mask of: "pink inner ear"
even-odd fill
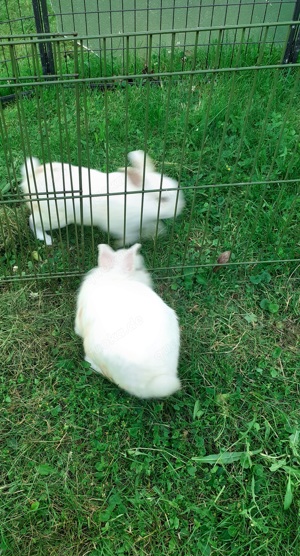
[[[135,253],[134,253],[130,250],[128,250],[125,255],[123,262],[123,269],[128,272],[131,272],[134,268],[134,261]]]
[[[136,243],[125,252],[122,264],[123,265],[123,269],[127,271],[127,272],[131,272],[134,270],[135,266],[135,261],[137,254],[141,247],[141,244],[137,243]]]
[[[114,252],[109,246],[104,245],[100,245],[99,249],[98,266],[105,270],[109,270],[113,268],[114,264],[115,253]]]
[[[142,182],[142,177],[139,171],[133,168],[129,167],[127,169],[127,175],[132,184],[136,187],[141,188]]]

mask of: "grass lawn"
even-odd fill
[[[174,292],[164,283],[159,284],[158,291],[178,312],[183,330],[180,366],[183,390],[166,401],[144,402],[130,397],[88,369],[82,361],[82,346],[73,331],[75,282],[52,285],[8,287],[2,292],[0,309],[1,327],[1,533],[1,552],[6,555],[45,555],[156,554],[297,555],[299,551],[299,370],[299,280],[285,265],[280,272],[249,273],[229,270],[213,274],[208,284],[188,290],[181,286]],[[266,298],[279,305],[276,314],[260,307]]]
[[[300,125],[299,68],[287,71],[269,70],[232,72],[186,77],[146,85],[141,78],[133,87],[122,83],[113,90],[91,89],[83,83],[73,87],[24,85],[24,90],[34,89],[33,95],[0,109],[1,148],[0,153],[0,275],[2,279],[0,303],[0,440],[0,554],[7,556],[195,555],[206,556],[298,556],[300,552],[299,505],[300,468],[299,351],[300,325],[299,312],[299,209]],[[184,214],[169,224],[167,236],[154,242],[148,241],[142,246],[148,266],[153,269],[157,292],[175,309],[181,322],[182,340],[179,372],[183,385],[182,391],[165,401],[137,401],[91,371],[83,361],[82,343],[73,330],[75,297],[81,274],[94,265],[97,243],[108,240],[100,231],[72,227],[53,233],[55,242],[51,248],[35,241],[28,229],[27,213],[17,188],[20,168],[26,152],[45,160],[65,160],[111,171],[124,164],[127,151],[145,147],[160,166],[165,158],[164,172],[179,180],[188,202]],[[219,254],[230,249],[232,266],[213,271]],[[248,53],[235,53],[244,68],[254,62],[258,53],[249,47]],[[45,280],[24,282],[13,279],[44,275]],[[268,61],[278,62],[278,52],[266,50]],[[82,72],[96,72],[98,62],[88,68],[82,58]],[[169,65],[167,53],[159,62],[161,71]],[[224,67],[232,53],[222,49]],[[9,83],[3,94],[12,93]]]

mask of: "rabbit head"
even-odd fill
[[[155,171],[154,163],[149,156],[141,150],[129,152],[128,158],[132,166],[127,168],[127,172],[130,180],[134,186],[146,192],[144,196],[144,213],[146,217],[151,215],[153,219],[163,219],[174,218],[182,212],[185,204],[183,193],[178,187],[177,181],[164,175]]]
[[[147,286],[152,287],[152,281],[150,275],[147,271],[144,264],[144,259],[139,252],[141,244],[137,243],[128,249],[121,249],[114,251],[109,245],[103,244],[98,245],[98,267],[105,272],[110,272],[116,275],[120,276],[141,282]]]

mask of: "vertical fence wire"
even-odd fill
[[[145,154],[148,149],[147,145],[148,141],[149,117],[149,109],[150,87],[150,82],[148,78],[146,81],[146,92],[145,115],[144,143],[144,148]],[[141,199],[141,204],[140,227],[139,225],[140,231],[140,236],[142,236],[143,221],[144,215],[145,190],[146,161],[146,154],[144,158],[143,168],[142,183],[143,183]],[[149,40],[149,48],[147,51],[147,61],[146,63],[148,67],[148,73],[151,73],[151,68],[152,46],[152,35],[150,35]]]
[[[95,253],[94,226],[93,209],[93,191],[91,179],[91,167],[89,133],[89,120],[88,113],[87,92],[87,88],[86,83],[83,83],[81,87],[82,102],[83,110],[84,130],[85,132],[84,143],[86,154],[87,167],[88,177],[88,184],[85,183],[85,188],[87,185],[88,191],[88,199],[86,198],[83,199],[83,203],[87,206],[89,203],[89,209],[91,228],[91,263],[94,259]],[[80,48],[80,55],[81,69],[83,72],[84,62],[84,57],[83,48]],[[96,197],[95,202],[96,203],[100,202]],[[85,190],[85,195],[87,192]]]
[[[294,81],[294,85],[290,93],[290,100],[286,110],[282,124],[279,133],[278,141],[276,147],[273,158],[272,163],[267,176],[267,180],[271,177],[275,162],[278,156],[279,149],[282,143],[282,139],[286,128],[287,121],[290,116],[290,112],[295,100],[296,90],[299,89],[298,84],[299,84],[300,72],[297,71]],[[282,184],[277,197],[273,202],[272,207],[272,211],[270,219],[269,224],[267,222],[266,229],[266,237],[268,237],[272,228],[275,224],[276,219],[278,221],[279,211],[277,212],[276,210],[280,205],[283,196],[283,192],[287,186]],[[264,198],[268,186],[265,184],[262,193],[262,198]],[[258,257],[261,258],[262,248],[261,247]],[[295,148],[298,143],[297,138],[295,142]],[[299,132],[298,134],[298,140],[299,138]],[[296,149],[294,148],[294,154]]]
[[[215,84],[214,78],[212,75],[209,90],[208,104],[207,107],[203,127],[200,151],[199,156],[198,167],[196,175],[196,184],[199,179],[203,158],[208,127],[209,125],[209,118],[213,96],[213,92]],[[210,188],[209,195],[209,203],[205,221],[204,230],[201,242],[199,246],[199,252],[198,265],[202,250],[205,243],[208,230],[209,223],[209,219],[213,198],[214,193],[212,188]],[[216,49],[215,57],[213,62],[212,67],[217,67],[217,62],[219,58],[219,54],[221,46],[222,40],[222,31],[219,32],[218,43]],[[186,260],[188,245],[188,236],[186,239],[183,257],[181,264],[181,267],[183,270]],[[196,196],[196,190],[195,193],[195,198],[192,203],[193,209],[194,211]]]
[[[58,204],[58,199],[56,193],[56,177],[54,173],[52,156],[50,142],[51,131],[50,130],[50,123],[48,122],[47,105],[47,99],[45,100],[47,89],[46,87],[35,87],[38,118],[37,117],[39,131],[39,135],[41,140],[41,150],[44,163],[45,174],[45,181],[47,200],[48,215],[50,228],[51,237],[53,234],[53,230],[57,227],[58,233],[60,250],[63,255],[63,259],[65,259],[65,252],[61,230],[61,222]],[[35,66],[35,72],[39,81],[41,78],[39,71],[37,49],[33,48],[33,62]],[[58,272],[57,265],[57,261],[54,256],[52,260],[53,266],[53,272]],[[46,161],[50,161],[48,162],[50,173],[46,173]],[[54,226],[55,221],[57,221],[57,225]],[[64,263],[62,269],[64,269],[65,265]],[[53,200],[49,200],[52,196]],[[49,175],[50,174],[50,183],[49,180]]]
[[[237,70],[233,72],[231,77],[229,81],[229,89],[230,91],[227,105],[224,110],[226,110],[222,135],[218,151],[218,154],[216,164],[214,182],[218,182],[218,176],[220,168],[221,160],[225,142],[228,130],[229,119],[232,113],[232,104],[234,97],[236,93],[236,89],[235,89],[238,77],[238,72]],[[242,33],[241,39],[234,66],[238,66],[240,64],[242,53],[242,49],[244,44],[245,28],[243,28]]]
[[[62,165],[65,159],[64,146],[64,134],[66,130],[63,125],[63,115],[61,107],[62,90],[63,88],[61,84],[57,83],[55,86],[55,93],[56,99],[58,128],[59,144],[59,153],[61,165],[62,181],[62,187],[63,191],[67,191],[66,184],[66,171],[67,165]],[[60,193],[59,198],[60,207],[63,203],[64,219],[66,223],[65,227],[66,241],[66,246],[65,250],[62,243],[61,248],[63,267],[64,274],[67,274],[67,270],[71,268],[71,262],[70,251],[71,247],[70,242],[70,236],[68,222],[68,206],[71,200],[67,200],[65,195],[61,196]],[[53,44],[54,50],[55,65],[57,73],[59,74],[61,69],[60,62],[62,55],[62,51],[59,42]],[[62,48],[67,48],[67,46],[62,43]]]
[[[179,188],[181,188],[181,181],[183,169],[184,160],[186,152],[186,147],[188,132],[188,127],[190,115],[190,111],[192,103],[193,86],[194,80],[194,75],[191,73],[189,77],[189,82],[187,90],[187,108],[186,108],[182,142],[183,146],[181,152],[180,162],[178,172],[178,180]],[[167,261],[166,265],[170,266],[171,255],[172,253],[175,240],[175,218],[174,220],[170,231],[169,242],[169,249]],[[198,44],[199,38],[199,32],[196,32],[192,64],[192,71],[196,67],[197,55]],[[191,211],[189,224],[187,228],[187,240],[185,243],[183,254],[183,261],[186,259],[188,246],[188,240],[190,225],[192,218],[193,208]],[[175,212],[175,217],[176,217],[179,190],[178,192],[176,201]],[[183,233],[183,226],[181,226],[181,233]]]
[[[235,161],[232,172],[231,171],[230,181],[233,185],[235,179],[242,150],[243,146],[246,129],[254,95],[256,89],[256,85],[258,77],[258,69],[254,70],[254,74],[252,86],[249,92],[248,98],[248,102],[245,109],[243,122],[241,128],[240,139],[237,148],[235,157]],[[228,209],[232,199],[233,186],[231,186],[228,192],[226,201],[223,212],[223,218],[221,218],[220,227],[220,231],[216,247],[216,252],[218,252],[220,245],[221,239],[223,232]],[[266,27],[265,32],[260,48],[258,57],[257,66],[259,66],[263,57],[266,41],[268,33],[268,27]]]
[[[114,70],[114,66],[113,47],[113,41],[114,40],[110,39],[110,52],[112,73]],[[110,12],[110,19],[109,17],[110,23],[110,34],[113,34],[113,27],[112,8],[112,0],[109,0]]]
[[[44,149],[42,125],[42,116],[40,108],[40,99],[44,93],[44,89],[38,86],[34,88],[34,94],[36,102],[37,114],[37,120],[42,156],[44,163],[46,162]],[[46,236],[46,232],[44,224],[43,212],[42,208],[45,203],[34,202],[31,206],[31,216],[34,228],[35,236],[37,228],[41,227],[45,239]],[[41,75],[40,68],[40,62],[36,43],[32,43],[32,50],[31,54],[34,74],[39,81]],[[48,218],[50,225],[50,232],[52,236],[52,221],[50,207],[52,201],[49,201],[48,182],[45,174],[45,187],[46,189],[45,194],[47,198],[45,202],[47,206]],[[28,173],[31,173],[33,179],[35,191],[33,197],[37,200],[39,196],[37,181],[35,172],[31,161],[27,170],[27,180],[28,178]],[[38,220],[41,226],[38,226],[36,220],[37,215],[35,214],[34,207],[38,206]],[[28,139],[29,159],[33,156],[29,142],[29,136]],[[27,125],[25,125],[26,131],[27,129]],[[25,149],[24,152],[24,157],[25,155]]]
[[[106,85],[104,88],[104,100],[105,122],[105,152],[106,190],[106,195],[107,217],[107,224],[108,244],[110,241],[110,199],[109,194],[110,190],[109,173],[109,124],[108,95],[108,91]],[[106,56],[107,50],[106,43],[106,39],[104,36],[103,41],[103,53],[104,59],[103,67],[104,77],[108,76],[107,75]]]
[[[66,190],[66,179],[70,179],[71,198],[64,206],[66,220],[68,223],[68,216],[69,212],[68,208],[71,203],[72,207],[74,226],[74,232],[76,253],[79,253],[79,242],[77,224],[76,206],[78,203],[78,193],[74,188],[72,168],[72,159],[70,149],[70,143],[71,145],[67,109],[67,104],[65,90],[63,84],[60,88],[60,94],[63,120],[65,132],[65,142],[66,156],[67,160],[62,167],[63,190]],[[62,59],[60,55],[58,58],[58,70],[61,76],[63,75]],[[76,57],[77,49],[77,41],[74,39],[73,44],[74,59]],[[60,162],[64,162],[64,156],[63,155]],[[76,61],[75,63],[75,72],[76,70]],[[77,192],[77,198],[75,197]],[[62,153],[63,149],[61,149]]]
[[[170,103],[172,91],[173,79],[172,72],[174,67],[175,45],[176,38],[176,34],[177,33],[173,32],[171,42],[170,65],[170,72],[171,74],[168,78],[167,90],[166,97],[166,105],[165,116],[164,129],[162,150],[162,169],[160,174],[163,174],[164,168],[164,164],[166,153],[167,134],[170,114]],[[157,226],[155,235],[153,253],[151,261],[151,267],[154,267],[155,265],[157,246]],[[159,217],[160,205],[159,204],[157,214],[157,220]],[[162,181],[162,175],[161,176]]]
[[[163,13],[163,0],[160,0],[159,11],[159,29],[162,29]],[[160,61],[162,45],[162,35],[160,32],[159,36],[158,49],[158,68],[160,68]]]
[[[66,249],[61,244],[61,248],[63,260],[63,269],[66,274],[67,270],[71,268],[70,248],[70,236],[68,222],[68,216],[67,203],[69,202],[66,198],[66,196],[62,196],[64,197],[59,201],[63,203],[64,212],[64,216],[66,224],[65,230],[66,236]],[[61,109],[61,86],[58,85],[55,87],[58,124],[59,146],[60,158],[61,163],[64,161],[63,136],[63,132],[62,127],[63,117]],[[66,190],[65,185],[65,172],[66,171],[62,170],[62,186],[63,190]]]
[[[271,48],[270,52],[272,53],[275,41],[276,33],[278,28],[275,25],[273,32],[272,37],[270,37],[271,43]],[[280,19],[282,6],[283,2],[280,2],[277,15],[277,21],[281,20]]]
[[[82,150],[81,127],[81,88],[81,84],[75,81],[75,85],[76,127],[77,158],[79,187],[79,197],[76,201],[76,205],[79,205],[79,210],[80,216],[77,222],[80,226],[81,236],[81,243],[78,255],[79,269],[84,270],[84,260],[85,254],[84,233],[83,221],[84,209],[82,204],[86,202],[83,196],[84,192],[83,189],[82,166]],[[80,75],[78,42],[76,42],[74,46],[75,68],[75,73]],[[79,46],[82,50],[82,40],[79,40]]]
[[[125,248],[127,229],[126,231],[127,217],[127,199],[128,177],[127,167],[128,161],[127,156],[128,152],[129,114],[129,89],[128,78],[125,81],[125,105],[124,109],[125,115],[125,125],[124,156],[125,161],[124,184],[124,215],[123,238],[124,238],[123,245]],[[129,74],[130,42],[129,36],[126,36],[125,61],[125,75],[128,76]],[[128,200],[132,203],[132,198]],[[142,215],[142,208],[141,213]]]
[[[65,32],[64,25],[63,13],[61,4],[61,0],[58,0],[58,9],[59,13],[56,13],[56,17],[60,19],[60,27],[63,34]],[[73,24],[75,30],[75,13],[73,5],[73,0],[71,0],[71,6],[73,14]]]
[[[135,33],[137,30],[137,21],[136,17],[137,11],[137,0],[134,0],[134,5],[133,22],[134,26],[133,29]],[[137,39],[135,35],[134,37],[134,53],[138,52],[137,51]],[[134,56],[134,68],[135,74],[137,71],[137,58],[138,57]]]
[[[47,99],[53,95],[57,106],[59,147],[62,162],[65,156],[64,149],[68,151],[70,178],[72,183],[70,146],[74,140],[68,131],[68,106],[66,102],[66,87],[59,82],[48,84],[41,72],[37,42],[31,44],[31,62],[35,78],[42,83],[35,86],[33,96],[37,109],[37,122],[41,141],[40,148],[44,164],[50,160],[50,173],[46,176],[46,197],[40,203],[47,204],[51,235],[55,227],[54,220],[58,222],[56,235],[62,259],[62,264],[53,256],[48,265],[50,276],[66,272],[74,264],[65,245],[70,246],[70,230],[62,234],[57,199],[49,201],[55,178],[52,163],[53,149],[51,136],[55,133],[48,116]],[[176,231],[181,230],[181,240],[184,246],[180,254],[180,269],[188,265],[190,233],[194,224],[194,213],[199,197],[198,186],[205,152],[205,145],[211,124],[221,114],[214,111],[215,87],[218,77],[228,79],[228,104],[220,110],[224,113],[222,135],[215,163],[215,178],[218,183],[224,144],[235,100],[237,80],[242,73],[238,68],[246,44],[246,26],[239,36],[239,46],[236,52],[232,49],[232,64],[237,66],[229,74],[207,73],[207,77],[201,76],[202,85],[208,93],[198,157],[197,171],[194,177],[196,186],[190,196],[187,219],[181,223],[174,219],[169,224],[168,250],[166,268],[172,265],[172,253],[176,238]],[[292,86],[287,89],[289,96],[278,133],[273,152],[262,181],[252,185],[261,148],[267,139],[267,128],[276,96],[278,76],[284,76],[284,71],[275,69],[270,66],[269,73],[273,72],[269,94],[255,149],[251,154],[252,158],[248,179],[243,188],[245,203],[254,188],[261,188],[253,221],[247,220],[248,239],[245,245],[237,247],[238,262],[252,260],[252,238],[264,216],[264,203],[270,189],[269,182],[273,180],[278,158],[281,154],[283,139],[299,85],[299,71],[294,71]],[[251,67],[248,72],[253,77],[245,105],[244,116],[240,129],[224,205],[220,217],[218,236],[214,241],[209,260],[213,264],[214,253],[220,251],[229,221],[232,228],[230,246],[233,251],[238,243],[245,213],[235,213],[234,201],[239,172],[239,163],[248,147],[246,130],[258,87],[259,69],[269,51],[266,47],[270,37],[270,27],[266,26],[261,37],[255,68]],[[79,176],[79,193],[72,187],[75,232],[77,236],[76,218],[79,225],[80,237],[75,249],[78,258],[77,271],[84,272],[89,249],[83,225],[83,204],[90,204],[91,224],[93,224],[93,209],[91,175],[88,171],[88,183],[83,183],[82,170],[83,159],[87,160],[87,165],[90,169],[90,144],[88,102],[88,82],[75,81],[73,86],[75,99],[77,160]],[[181,87],[185,83],[182,123],[180,139],[182,146],[176,174],[180,186],[182,181],[195,77],[193,73],[199,62],[199,30],[195,38],[193,55],[189,57],[187,67],[191,70],[179,79],[172,74],[179,64],[177,33],[172,33],[170,55],[167,59],[168,73],[160,82],[165,112],[164,130],[161,146],[162,169],[161,187],[169,138],[169,124],[172,114],[170,101],[179,82]],[[255,258],[264,257],[270,250],[266,242],[275,228],[286,189],[298,191],[297,182],[286,187],[285,182],[292,171],[292,158],[296,153],[297,138],[288,154],[285,178],[282,173],[278,179],[278,189],[272,191],[272,212],[267,215],[264,222],[265,235],[256,246]],[[124,88],[112,85],[112,91],[116,88],[124,101],[125,124],[123,149],[127,155],[129,140],[129,121],[133,88],[129,70],[131,62],[131,41],[136,43],[137,38],[127,35],[123,40],[121,55],[123,62]],[[23,154],[31,156],[31,140],[27,129],[28,115],[21,95],[31,83],[20,80],[20,71],[15,46],[10,48],[10,61],[15,84],[22,84],[22,88],[16,88],[16,104],[20,128],[20,135]],[[110,131],[111,95],[111,85],[104,82],[103,90],[105,128],[106,191],[108,242],[111,236],[109,171],[113,138]],[[151,72],[153,68],[153,34],[147,33],[145,65],[148,75],[140,75],[138,80],[143,86],[145,105],[143,135],[145,152],[147,151],[150,127]],[[205,66],[221,71],[225,59],[226,31],[220,29],[216,45],[212,34]],[[210,186],[208,193],[208,204],[198,245],[199,253],[196,265],[203,263],[203,248],[207,242],[213,206],[218,190]],[[86,56],[82,39],[74,41],[74,75],[83,76]],[[287,222],[293,221],[297,208],[297,199],[292,199],[286,221],[279,233],[274,248],[278,253],[282,245],[286,248]],[[112,53],[112,39],[102,38],[103,78],[112,75],[114,67],[107,64]],[[64,47],[58,42],[52,44],[56,73],[66,80],[62,51]],[[152,267],[159,266],[157,245],[159,228],[160,208],[159,202],[155,238],[152,251]],[[13,245],[14,257],[19,263],[21,273],[22,259],[27,259],[20,231],[20,253]],[[124,238],[126,238],[127,204],[131,198],[127,193],[127,172],[125,172],[124,219]],[[5,163],[9,166],[9,159],[13,157],[6,148]],[[144,206],[142,202],[140,232],[143,227],[143,214]],[[39,271],[39,265],[34,265],[31,272],[36,275]],[[91,233],[92,253],[94,250],[94,232],[92,228]],[[141,63],[135,51],[135,68]],[[5,127],[1,124],[1,136],[6,137]],[[4,209],[4,222],[8,223],[8,216]],[[15,180],[9,173],[12,188]],[[64,200],[66,220],[67,216],[66,200]],[[1,222],[0,233],[5,233]],[[14,275],[10,267],[7,274]],[[83,196],[89,192],[89,200]],[[146,170],[144,161],[143,180]],[[76,207],[79,203],[80,217]],[[176,12],[173,4],[173,17]],[[64,120],[66,129],[61,126]],[[184,49],[187,41],[185,34]]]
[[[12,211],[14,215],[17,229],[18,241],[20,245],[21,252],[19,257],[11,228],[10,221],[8,214],[8,207],[6,207],[5,200],[1,192],[0,199],[1,216],[0,220],[2,241],[3,247],[9,246],[13,255],[13,262],[15,265],[16,270],[21,268],[20,261],[23,259],[24,255],[21,224],[17,216],[16,203],[12,204]],[[7,128],[1,103],[0,104],[0,136],[2,140],[5,161],[8,172],[8,177],[11,192],[13,189],[13,180],[11,176],[10,168],[14,168],[13,156],[11,151],[8,132]],[[9,263],[8,268],[10,275],[13,275],[13,266]],[[9,255],[5,252],[6,260]]]
[[[232,107],[236,92],[236,85],[238,77],[238,69],[232,73],[229,82],[229,89],[230,91],[227,106],[225,106],[225,115],[222,135],[219,147],[214,174],[214,183],[217,183],[219,175],[223,151],[226,137],[227,137],[229,121],[232,114]],[[208,231],[210,216],[211,215],[213,202],[215,195],[214,189],[210,187],[208,195],[208,204],[205,219],[204,231],[199,248],[198,264],[199,264],[201,255],[203,250]],[[241,39],[235,62],[235,65],[238,66],[241,60],[243,45],[244,43],[245,29],[243,27]],[[191,214],[190,226],[192,226],[192,212]],[[210,100],[212,95],[212,88],[210,93]],[[184,258],[184,265],[186,261],[186,258]]]
[[[101,0],[97,0],[97,15],[98,29],[99,37],[97,41],[98,45],[99,56],[99,60],[101,60],[101,35],[102,31],[101,26],[101,18],[99,2],[101,2]],[[100,74],[101,76],[101,73]]]
[[[13,261],[17,262],[17,252],[15,247],[15,243],[11,232],[11,228],[7,212],[5,205],[4,204],[1,208],[0,229],[0,233],[1,249],[4,248],[5,250],[7,245],[11,245],[12,249],[13,257],[14,257]],[[8,264],[8,272],[12,278],[13,275],[13,268],[12,264]],[[10,257],[5,251],[5,256],[6,260]],[[0,274],[0,280],[2,277]],[[17,266],[15,264],[15,269]],[[0,198],[1,201],[1,195]]]
[[[286,124],[289,114],[294,98],[295,92],[297,88],[300,75],[300,72],[298,71],[295,79],[293,87],[290,93],[290,99],[285,113],[283,119],[279,132],[278,138],[276,146],[271,162],[268,172],[264,181],[267,182],[271,177],[274,166],[281,143],[283,135],[285,130]],[[246,244],[244,257],[247,259],[250,244],[254,231],[254,227],[260,215],[263,205],[266,191],[268,186],[267,183],[264,183],[260,197],[260,200],[257,209],[256,214],[256,218],[249,232],[248,238],[249,238]]]
[[[29,137],[26,118],[23,104],[19,89],[16,90],[16,103],[18,115],[19,126],[21,145],[24,159],[28,156],[30,160],[32,157],[30,137]],[[35,194],[30,193],[28,200],[37,196],[37,184],[33,167],[31,161],[28,166],[26,162],[25,168],[26,172],[26,176],[29,184],[29,174],[32,174],[34,189],[35,187]],[[19,78],[16,60],[15,49],[13,45],[11,45],[10,52],[13,71],[16,84],[19,80]],[[42,216],[41,208],[39,203],[37,203],[38,207],[39,219],[41,222],[41,228],[44,236],[45,232]],[[31,216],[34,230],[35,232],[37,227],[36,225],[34,212],[32,209],[32,214]],[[37,45],[32,44],[33,48],[32,52],[32,56],[33,68],[34,66],[34,55]],[[30,261],[34,275],[37,277],[37,270],[34,264]],[[37,110],[38,122],[41,120],[39,110]],[[47,202],[48,215],[50,211],[48,197]],[[33,72],[38,76],[37,70],[35,67]],[[49,275],[52,276],[51,268],[49,268]],[[37,89],[35,92],[37,97]]]
[[[249,193],[252,186],[248,184],[253,181],[258,161],[261,151],[270,115],[273,105],[274,98],[276,94],[276,87],[277,81],[279,77],[279,70],[275,70],[273,74],[273,79],[271,88],[267,104],[258,139],[258,143],[254,154],[253,159],[252,167],[249,174],[249,182],[245,188],[245,203],[249,197]],[[231,246],[232,251],[234,251],[238,236],[241,226],[243,226],[245,232],[246,230],[245,236],[249,238],[251,237],[251,233],[249,232],[250,222],[246,223],[244,221],[244,214],[242,210],[238,216],[236,225],[235,230],[232,237]],[[256,213],[257,218],[259,213]]]
[[[18,0],[17,4],[18,6],[18,14],[21,26],[22,32],[24,35],[26,32],[25,26],[24,24],[24,20],[21,7],[20,4],[20,0]],[[29,71],[31,71],[30,58],[30,51],[28,47],[27,46],[25,47],[27,66]]]

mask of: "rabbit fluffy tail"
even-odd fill
[[[23,190],[27,189],[27,175],[29,179],[33,174],[36,168],[40,166],[40,162],[37,158],[33,157],[32,158],[28,158],[26,159],[26,163],[23,164],[21,168],[21,173],[23,180],[26,180],[26,183],[21,185],[23,189]]]
[[[152,397],[157,398],[169,396],[173,394],[181,388],[181,384],[179,379],[175,376],[169,375],[158,375],[148,382],[147,387],[147,397]]]

